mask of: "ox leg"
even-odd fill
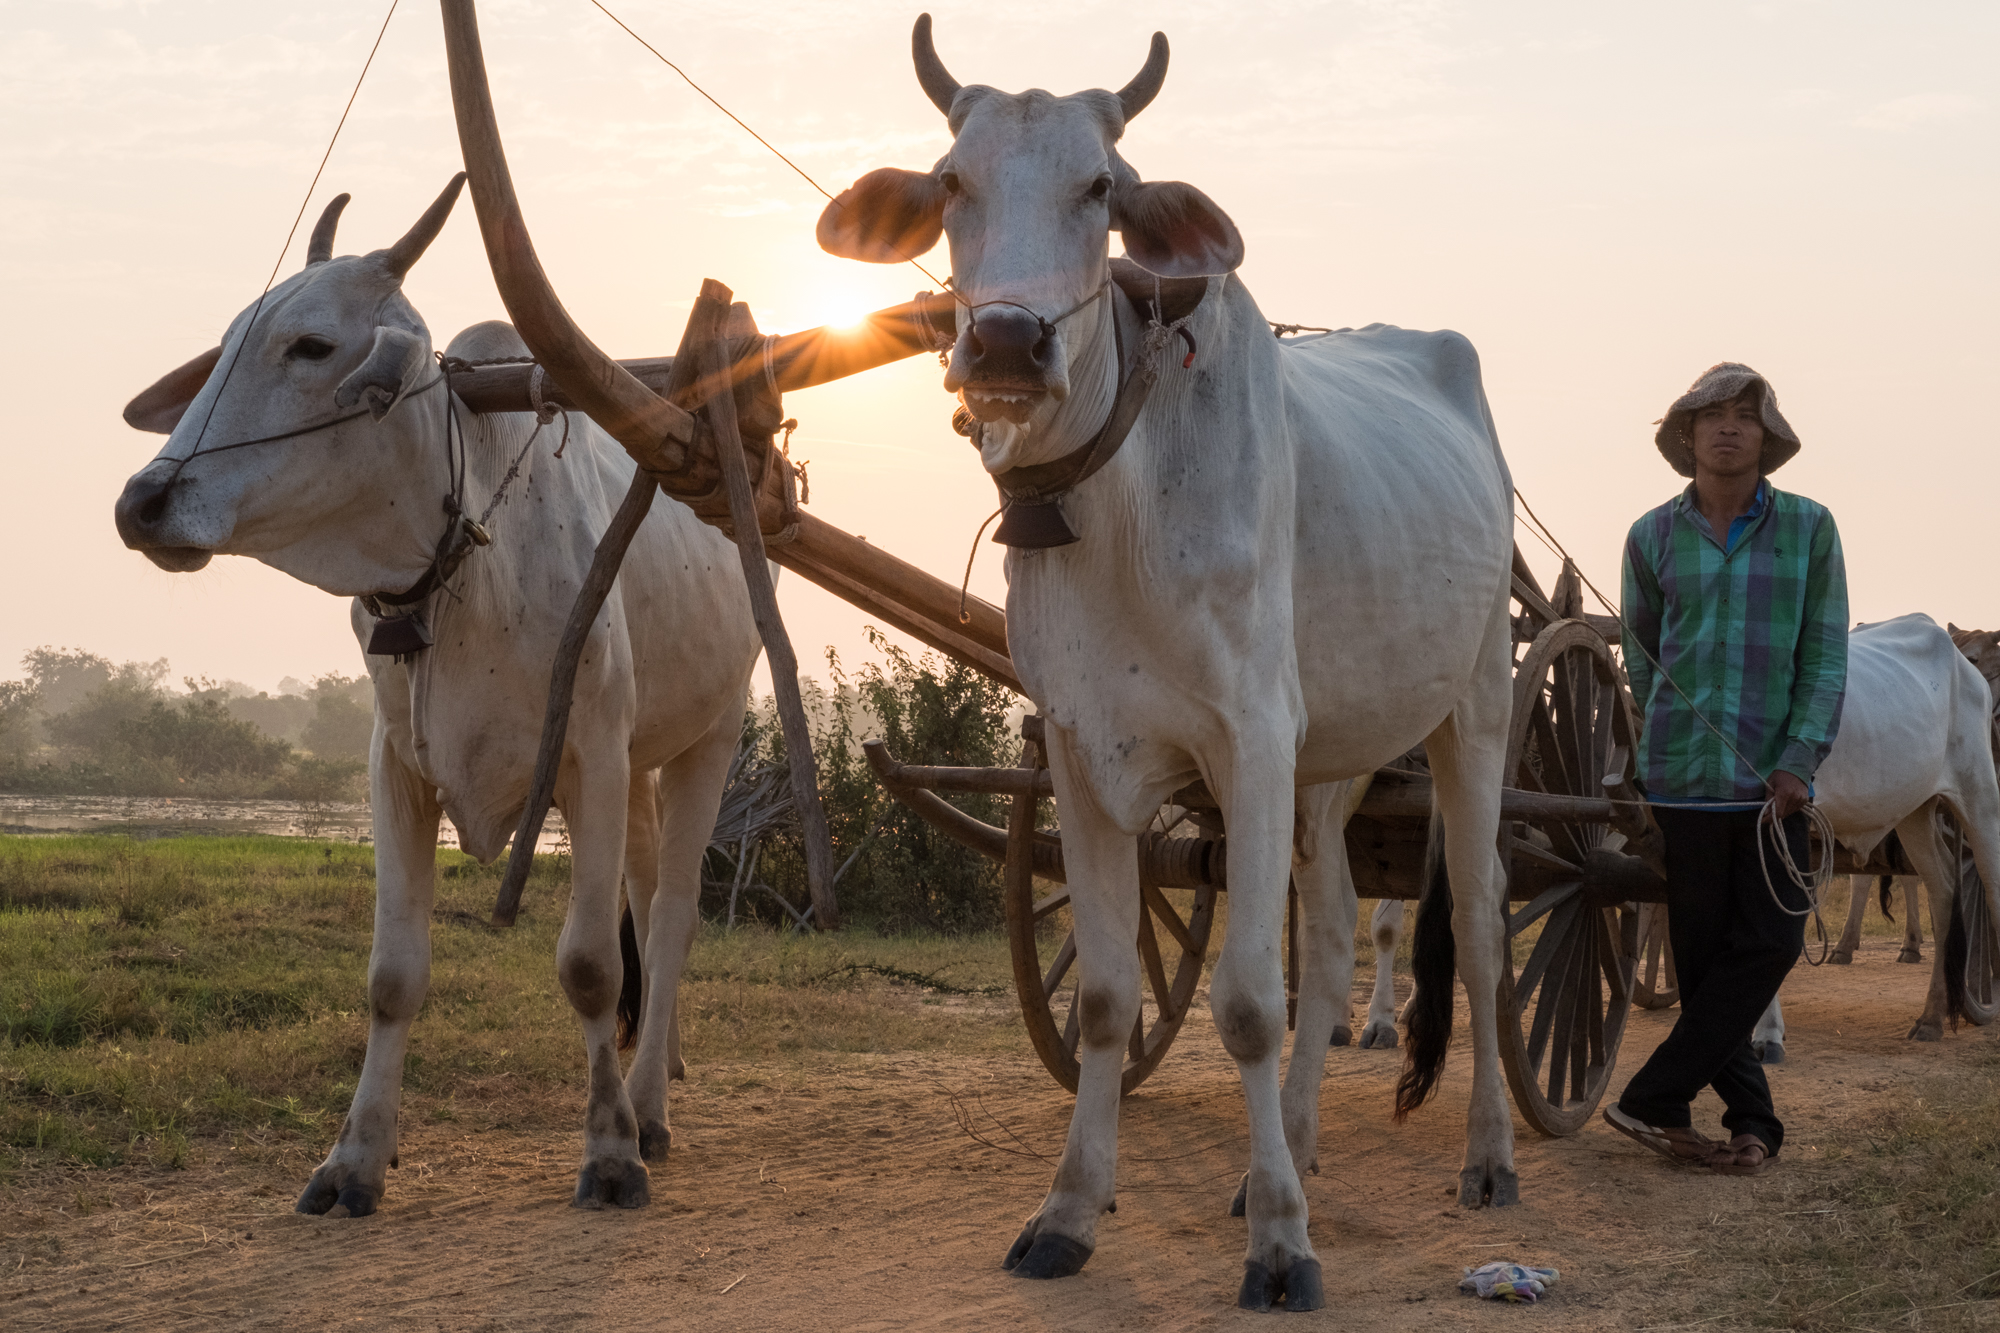
[[[1329,1037],[1347,1024],[1355,958],[1354,943],[1358,906],[1338,817],[1349,783],[1342,782],[1300,791],[1297,816],[1318,826],[1318,835],[1306,843],[1318,853],[1311,861],[1296,860],[1291,875],[1299,900],[1299,991],[1291,1057],[1281,1095],[1283,1122],[1295,1176],[1317,1169],[1318,1102]]]
[[[1404,924],[1405,903],[1399,899],[1383,899],[1378,902],[1371,917],[1371,935],[1375,952],[1375,980],[1366,1023],[1360,1041],[1361,1047],[1369,1049],[1393,1049],[1398,1045],[1397,1018],[1394,984],[1394,962]]]
[[[572,833],[572,890],[569,911],[557,946],[560,982],[580,1020],[589,1063],[584,1155],[573,1200],[574,1207],[643,1207],[649,1200],[649,1179],[639,1151],[637,1120],[626,1092],[616,1046],[616,1008],[624,969],[618,941],[618,909],[631,778],[622,752],[595,756],[558,784],[557,802]]]
[[[374,1213],[385,1192],[387,1169],[396,1164],[401,1085],[410,1028],[426,996],[431,967],[430,922],[435,883],[435,853],[441,810],[434,790],[405,759],[378,714],[371,755],[370,784],[377,884],[369,974],[370,1028],[362,1072],[348,1113],[332,1151],[310,1179],[295,1206],[300,1213],[359,1218]]]
[[[1077,949],[1080,1078],[1067,1143],[1050,1191],[1007,1252],[1002,1266],[1021,1277],[1056,1278],[1078,1273],[1094,1249],[1097,1217],[1115,1207],[1115,1173],[1122,1070],[1128,1043],[1141,1014],[1139,961],[1136,945],[1141,900],[1135,834],[1124,832],[1100,807],[1070,756],[1068,732],[1054,725],[1047,726],[1049,760],[1060,810]],[[1281,994],[1278,1027],[1284,1026]]]
[[[1445,855],[1452,891],[1456,968],[1467,994],[1473,1055],[1473,1083],[1459,1201],[1465,1207],[1514,1204],[1519,1201],[1519,1185],[1513,1157],[1513,1126],[1499,1056],[1497,990],[1505,944],[1506,872],[1497,850],[1499,811],[1510,700],[1506,667],[1481,673],[1467,698],[1425,742],[1435,780],[1435,797],[1445,825]]]
[[[705,738],[662,768],[658,776],[658,848],[653,867],[649,928],[642,941],[645,977],[641,1034],[625,1087],[638,1119],[641,1154],[647,1161],[665,1160],[671,1143],[666,1086],[680,1072],[676,1022],[678,986],[697,927],[701,861],[714,827],[724,782],[737,744],[740,719],[732,712]]]
[[[1922,960],[1922,929],[1920,915],[1921,894],[1917,891],[1922,880],[1912,876],[1899,876],[1894,879],[1892,891],[1900,894],[1903,911],[1904,938],[1897,961],[1901,963],[1921,964]],[[1937,919],[1933,912],[1931,928],[1941,948],[1942,936],[1937,935]]]
[[[1827,961],[1834,964],[1850,964],[1857,950],[1870,892],[1875,883],[1875,876],[1856,874],[1851,876],[1851,891],[1849,908],[1841,936],[1829,954]]]
[[[1785,1063],[1785,1030],[1780,997],[1775,995],[1753,1030],[1750,1041],[1753,1054],[1766,1066]]]
[[[1236,1062],[1244,1091],[1251,1147],[1245,1194],[1248,1238],[1238,1303],[1242,1308],[1268,1309],[1282,1299],[1289,1310],[1318,1309],[1325,1303],[1321,1267],[1309,1241],[1307,1202],[1288,1139],[1278,1073],[1286,1020],[1281,944],[1291,858],[1292,773],[1271,763],[1271,755],[1289,755],[1288,747],[1274,743],[1259,745],[1246,736],[1224,772],[1204,772],[1224,809],[1229,838],[1230,920],[1211,985],[1211,1012],[1223,1045]],[[1331,1022],[1330,1003],[1320,1000],[1310,1046],[1299,1044],[1301,1057],[1321,1066]],[[1323,913],[1312,933],[1315,940],[1331,926]],[[1300,1034],[1306,1033],[1306,996],[1301,994]],[[1310,896],[1324,901],[1323,891],[1301,895],[1302,910]]]
[[[1906,853],[1928,887],[1933,922],[1949,921],[1957,875],[1948,871],[1946,852],[1937,834],[1934,814],[1936,799],[1926,803],[1898,824],[1897,831]],[[1942,1039],[1946,1010],[1944,949],[1934,949],[1934,963],[1924,1009],[1906,1037],[1928,1043]],[[1913,909],[1914,901],[1906,902],[1906,912]]]

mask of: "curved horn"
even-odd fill
[[[961,86],[948,72],[937,55],[932,38],[932,19],[928,12],[919,15],[913,30],[912,49],[917,78],[925,93],[941,112],[949,116],[954,98]]]
[[[467,178],[462,170],[456,175],[411,229],[386,252],[386,263],[399,279],[408,273],[442,229]]]
[[[1148,59],[1142,69],[1118,94],[1127,122],[1133,119],[1150,104],[1160,90],[1166,74],[1169,60],[1168,42],[1163,32],[1153,33]]]
[[[326,262],[331,259],[338,221],[345,206],[350,202],[351,196],[343,192],[329,202],[311,233],[306,260],[308,266]]]

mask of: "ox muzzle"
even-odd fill
[[[958,346],[953,378],[958,380],[974,413],[983,419],[1023,420],[1051,393],[1059,400],[1067,396],[1068,382],[1057,328],[1029,309],[1003,304],[978,306]]]
[[[170,572],[193,572],[206,567],[213,555],[208,548],[176,542],[172,510],[173,493],[178,480],[170,466],[164,467],[157,461],[130,477],[116,504],[114,514],[117,531],[127,548],[140,552],[159,567]]]

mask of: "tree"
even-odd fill
[[[372,682],[366,677],[350,678],[335,673],[316,678],[308,695],[315,711],[300,736],[301,745],[317,758],[328,760],[367,760],[374,723]]]

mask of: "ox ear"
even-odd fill
[[[1122,231],[1126,255],[1149,271],[1162,277],[1185,278],[1212,276],[1233,271],[1244,261],[1244,243],[1231,218],[1201,191],[1183,182],[1124,182],[1113,196],[1112,228]]]
[[[370,353],[361,365],[342,381],[335,393],[336,404],[344,409],[364,400],[373,418],[379,420],[418,384],[430,359],[423,339],[407,330],[378,325]]]
[[[936,175],[885,167],[867,174],[827,205],[818,222],[815,235],[823,250],[841,257],[874,263],[893,263],[913,259],[933,248],[940,238],[946,192]]]
[[[223,349],[219,345],[203,353],[165,375],[134,398],[124,409],[123,418],[132,428],[153,433],[171,434],[193,399],[199,392],[218,363]]]

